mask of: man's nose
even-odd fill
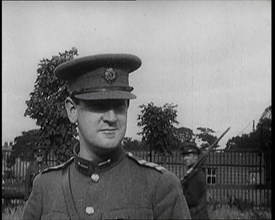
[[[115,122],[117,121],[117,117],[116,113],[114,109],[109,109],[108,111],[104,113],[103,121],[104,120],[106,122]]]

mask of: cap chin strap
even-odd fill
[[[100,87],[88,88],[84,88],[80,90],[71,92],[72,97],[73,96],[75,95],[88,93],[95,92],[100,92],[117,91],[126,91],[131,92],[133,89],[133,87],[127,86],[128,87],[122,86],[115,86],[111,87]]]

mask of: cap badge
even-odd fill
[[[109,84],[114,82],[116,80],[117,76],[116,72],[112,69],[114,68],[107,68],[103,76],[103,77]]]

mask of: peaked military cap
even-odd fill
[[[201,150],[197,147],[195,143],[188,143],[188,144],[183,147],[182,146],[181,153],[182,155],[186,155],[191,153],[196,154],[198,154],[198,156],[201,152]]]
[[[131,93],[133,87],[129,86],[129,74],[137,69],[141,66],[141,60],[137,56],[129,54],[100,54],[98,55],[88,56],[71,60],[60,65],[55,70],[55,75],[60,79],[66,80],[69,91],[75,98],[86,100],[111,99],[133,99],[137,97]]]

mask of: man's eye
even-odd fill
[[[108,110],[109,107],[107,105],[101,104],[94,104],[96,105],[91,105],[90,107],[95,110],[98,111],[104,111]]]
[[[113,108],[118,109],[124,109],[126,107],[125,103],[116,103],[118,104],[114,104],[113,107]]]

